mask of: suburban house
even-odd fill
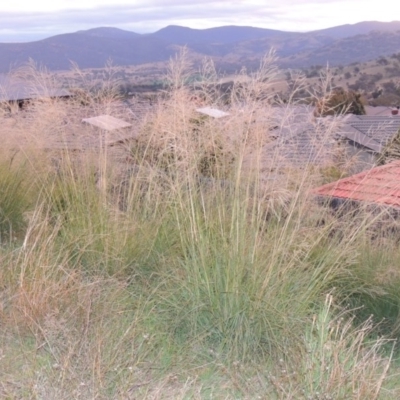
[[[373,205],[394,207],[400,211],[400,159],[384,165],[379,166],[352,176],[324,185],[313,190],[313,194],[323,199],[329,200],[335,206],[348,202],[361,202],[367,205]]]
[[[396,138],[400,128],[400,115],[355,115],[351,114],[318,118],[314,118],[312,106],[294,106],[272,107],[272,114],[265,117],[269,122],[268,126],[264,128],[269,139],[264,146],[264,159],[274,166],[281,165],[290,168],[323,167],[336,166],[344,169],[351,174],[358,173],[371,168],[383,162],[382,157]],[[264,117],[260,116],[255,123],[261,123]]]
[[[367,116],[389,116],[393,115],[395,109],[393,107],[383,106],[375,106],[365,105],[364,108]]]
[[[263,129],[267,131],[268,139],[264,145],[263,156],[265,163],[275,169],[279,166],[291,169],[331,165],[334,161],[339,149],[338,142],[335,136],[336,126],[327,127],[324,123],[316,120],[313,116],[313,111],[311,107],[305,106],[284,106],[282,107],[273,107],[270,115],[266,117],[268,125]],[[259,118],[255,123],[262,123],[262,118]]]
[[[60,88],[49,88],[42,85],[38,86],[28,81],[10,77],[8,75],[0,74],[0,103],[12,103],[17,104],[21,109],[28,101],[46,98],[68,98],[73,95],[68,90]]]
[[[382,155],[396,138],[400,130],[400,116],[383,116],[353,115],[352,114],[344,117],[342,126],[338,133],[342,138],[348,142],[347,151],[348,157],[353,156],[358,158],[358,171],[373,167],[381,162]]]
[[[311,194],[315,196],[319,202],[330,206],[339,219],[344,218],[345,224],[351,224],[354,217],[354,223],[359,223],[357,218],[367,219],[366,232],[371,239],[381,239],[387,237],[395,237],[398,242],[400,238],[400,159],[392,162],[334,182],[318,187],[311,191]]]

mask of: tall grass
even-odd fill
[[[2,155],[2,159],[0,163],[0,185],[1,189],[0,194],[0,245],[9,243],[21,235],[25,227],[26,223],[24,215],[29,209],[32,204],[30,197],[31,191],[31,185],[27,176],[32,176],[26,163],[22,162],[19,158],[17,152],[9,152],[5,151]]]
[[[126,151],[127,165],[114,162],[111,148],[99,147],[98,152],[56,153],[56,168],[43,156],[40,165],[25,152],[36,175],[34,195],[27,199],[25,187],[32,181],[22,168],[0,174],[13,185],[6,186],[1,202],[20,196],[22,206],[15,202],[7,220],[20,222],[26,214],[25,225],[5,224],[5,228],[18,226],[20,234],[12,245],[6,242],[2,248],[0,334],[3,351],[0,394],[13,398],[251,398],[376,399],[382,394],[392,357],[391,342],[376,337],[375,323],[381,322],[359,311],[363,302],[371,309],[376,294],[384,308],[388,284],[363,275],[366,242],[383,275],[388,271],[378,256],[382,250],[366,237],[370,219],[343,213],[341,219],[309,196],[309,189],[324,179],[317,168],[294,169],[281,161],[285,147],[269,150],[277,117],[282,125],[289,122],[290,106],[285,110],[273,108],[268,100],[268,88],[275,68],[266,58],[259,72],[231,92],[230,116],[220,120],[200,117],[185,82],[186,63],[180,59],[171,65],[171,91],[161,98],[157,110],[142,123],[139,136]],[[54,101],[53,108],[63,107],[63,119],[51,118],[45,126],[57,129],[69,118],[68,129],[78,133],[83,129],[74,116],[77,103],[61,104]],[[91,110],[114,110],[107,90],[85,105]],[[204,96],[214,106],[225,107],[226,99],[208,91],[210,81],[204,80]],[[208,79],[216,77],[211,64],[206,65]],[[397,319],[383,333],[396,332]],[[398,292],[391,286],[391,300],[398,301]],[[327,136],[336,128],[326,125]],[[387,393],[396,394],[397,386]]]
[[[392,355],[389,351],[389,358],[384,358],[380,353],[380,348],[385,345],[385,339],[378,339],[366,346],[369,341],[368,337],[374,329],[370,319],[356,327],[352,324],[353,319],[347,315],[348,311],[334,312],[333,295],[327,294],[324,305],[314,314],[312,325],[306,330],[304,338],[307,355],[299,360],[301,364],[291,365],[280,359],[281,369],[276,376],[272,376],[271,381],[279,395],[284,398],[296,398],[331,399],[343,399],[347,398],[360,399],[374,399],[378,398],[388,371]]]

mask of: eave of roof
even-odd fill
[[[108,131],[112,131],[114,130],[127,128],[132,126],[131,124],[121,119],[108,115],[102,115],[93,117],[89,118],[85,118],[81,121],[84,122],[104,130]]]

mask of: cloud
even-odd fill
[[[391,15],[380,15],[379,10],[390,9],[388,0],[381,0],[378,12],[375,1],[369,0],[278,0],[274,1],[256,0],[137,0],[118,0],[117,4],[111,4],[111,0],[54,0],[50,9],[44,7],[50,3],[43,0],[29,1],[28,5],[36,10],[26,8],[24,12],[16,11],[14,7],[25,8],[20,6],[27,1],[15,0],[7,4],[0,5],[0,14],[2,22],[0,29],[0,41],[33,40],[58,34],[101,26],[113,26],[141,33],[153,32],[165,26],[173,24],[201,28],[224,25],[248,25],[274,29],[298,31],[314,30],[337,25],[371,19],[391,20]]]

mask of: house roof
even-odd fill
[[[315,127],[304,124],[299,126],[295,130],[287,129],[281,130],[279,135],[274,143],[272,143],[268,150],[270,155],[276,156],[276,160],[282,160],[288,165],[298,167],[306,167],[310,165],[320,165],[329,164],[332,160],[333,151],[336,146],[335,141],[324,133],[317,130]]]
[[[394,162],[378,167],[363,172],[314,189],[312,193],[322,196],[373,203],[381,205],[387,205],[395,207],[400,207],[400,161],[394,161]]]
[[[391,107],[383,106],[375,106],[365,105],[364,108],[367,116],[391,116],[392,114],[392,109]]]
[[[108,115],[102,115],[94,117],[81,119],[83,120],[81,121],[92,125],[104,130],[111,131],[118,129],[122,129],[124,128],[131,127],[131,124],[121,119]]]
[[[12,149],[27,148],[36,148],[48,150],[94,150],[117,145],[137,137],[146,118],[146,114],[154,113],[154,108],[142,103],[132,102],[128,103],[120,101],[102,106],[97,103],[95,110],[90,106],[83,106],[79,104],[71,103],[63,107],[63,112],[54,114],[54,118],[40,118],[41,110],[38,111],[33,107],[22,113],[18,113],[12,116],[7,115],[0,118],[0,123],[2,127],[0,131],[0,140],[3,147]],[[131,126],[121,129],[109,130],[96,128],[87,123],[82,123],[83,119],[90,118],[94,112],[111,113],[118,120],[124,120]],[[31,135],[32,130],[36,133]],[[47,114],[47,110],[42,111]]]
[[[229,115],[230,114],[221,110],[209,107],[203,107],[205,108],[200,108],[196,109],[196,111],[202,114],[215,118],[221,118]]]
[[[381,152],[388,142],[390,142],[399,131],[400,129],[400,116],[385,116],[349,115],[344,121],[343,127],[339,133],[342,136],[375,152]]]
[[[276,165],[280,164],[286,166],[300,168],[315,165],[323,166],[332,163],[338,143],[335,139],[334,128],[325,126],[313,118],[312,108],[304,106],[297,106],[295,107],[280,107],[273,110],[274,114],[271,119],[274,129],[270,130],[269,135],[272,139],[267,145],[264,153],[266,158],[268,158]]]
[[[43,98],[66,97],[73,96],[70,92],[65,89],[55,88],[49,88],[44,86],[40,86],[34,85],[30,82],[19,79],[13,79],[4,74],[0,74],[0,101],[19,101],[33,99]]]

